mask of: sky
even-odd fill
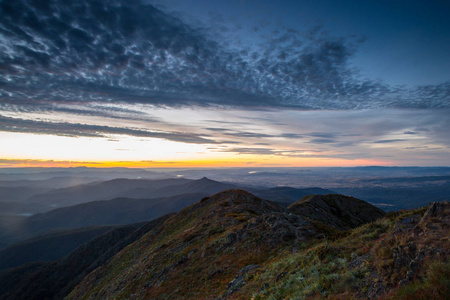
[[[349,1],[190,0],[66,1],[0,0],[0,163],[0,167],[48,166],[201,167],[291,167],[384,165],[389,166],[450,166],[450,2],[443,0],[414,1],[386,0]]]

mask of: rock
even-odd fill
[[[351,256],[352,259],[350,263],[349,264],[349,268],[357,269],[361,269],[364,265],[366,263],[367,263],[370,257],[370,255],[368,254],[362,256],[358,256],[356,253],[352,253]]]
[[[403,267],[409,267],[412,260],[416,258],[417,254],[417,248],[414,242],[410,242],[406,245],[402,245],[393,248],[393,249],[394,268],[398,271]]]
[[[431,217],[435,217],[444,214],[445,210],[449,205],[449,203],[445,201],[443,202],[433,202],[424,214],[423,219],[429,216]]]
[[[386,287],[380,282],[375,282],[369,287],[368,292],[368,298],[371,299],[377,299],[379,298],[386,293]]]
[[[260,266],[258,265],[253,264],[247,266],[243,268],[238,271],[235,278],[228,284],[226,292],[222,295],[222,297],[226,297],[234,293],[242,288],[246,283],[245,278],[246,274],[255,269],[260,268]]]
[[[266,213],[253,219],[237,233],[239,241],[245,239],[247,235],[253,236],[257,235],[261,232],[265,232],[264,242],[268,243],[273,247],[280,245],[289,241],[300,242],[305,240],[313,236],[317,233],[313,225],[309,221],[299,215],[276,212],[269,212],[271,213]]]

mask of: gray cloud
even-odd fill
[[[230,49],[221,43],[219,34],[214,40],[210,32],[194,28],[140,0],[125,1],[43,1],[17,0],[0,2],[0,85],[1,109],[14,105],[30,109],[59,109],[61,104],[67,105],[96,102],[115,103],[142,103],[171,106],[190,105],[213,105],[255,108],[283,108],[317,110],[332,109],[397,108],[441,108],[450,106],[450,82],[432,86],[412,87],[394,87],[360,78],[349,65],[349,60],[357,49],[359,41],[348,38],[330,38],[316,30],[305,33],[279,28],[261,49]]]
[[[267,148],[253,148],[244,147],[240,148],[235,148],[225,149],[220,152],[231,152],[239,154],[243,154],[262,155],[273,155],[277,152],[276,151],[275,149]]]
[[[320,138],[324,138],[331,139],[336,137],[336,135],[335,133],[327,132],[313,132],[308,134],[310,135],[308,136]]]
[[[335,141],[334,139],[322,138],[314,138],[316,139],[311,139],[310,141],[311,143],[320,144],[325,144],[334,143]]]
[[[238,147],[236,148],[231,148],[221,149],[220,152],[230,152],[238,154],[264,155],[273,155],[289,157],[318,157],[323,155],[317,154],[321,152],[320,150],[315,151],[307,150],[282,150],[271,148],[246,147]],[[311,151],[315,153],[314,155],[311,155]],[[303,153],[308,151],[308,154]]]
[[[384,139],[386,140],[381,140],[375,141],[372,143],[377,143],[381,144],[388,143],[394,143],[398,142],[407,141],[406,139]]]
[[[112,134],[126,135],[138,137],[142,137],[159,138],[178,142],[204,144],[215,144],[216,142],[198,135],[189,133],[173,132],[149,131],[138,129],[115,127],[74,123],[58,122],[48,122],[36,120],[29,120],[0,116],[0,131],[13,132],[60,135],[62,136],[81,137],[105,137]]]

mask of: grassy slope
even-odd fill
[[[230,200],[228,196],[206,198],[201,202],[189,207],[170,219],[156,231],[151,231],[142,238],[124,249],[108,263],[87,276],[79,286],[73,290],[67,299],[88,299],[111,298],[117,299],[168,298],[216,299],[219,295],[232,299],[288,299],[317,298],[345,299],[378,297],[410,299],[414,296],[420,299],[444,299],[449,293],[449,264],[447,260],[450,243],[448,238],[450,210],[448,204],[443,215],[422,217],[427,209],[393,213],[373,222],[348,231],[337,231],[313,221],[306,226],[316,234],[303,240],[282,239],[273,244],[275,223],[268,222],[282,215],[286,217],[290,214],[266,201],[256,200],[244,193]],[[234,239],[229,236],[252,226],[248,224],[255,224],[257,230],[248,230],[242,238]],[[419,249],[423,255],[418,267],[413,270],[410,264],[412,259],[419,257]],[[410,254],[404,266],[400,264],[402,257],[393,253]],[[416,247],[415,252],[405,252],[411,241]],[[409,276],[409,280],[402,287],[398,283]],[[251,268],[243,273],[245,267]],[[278,235],[284,231],[276,231]]]

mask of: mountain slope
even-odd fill
[[[57,209],[51,211],[46,213],[33,215],[24,221],[20,226],[24,235],[32,235],[41,234],[51,230],[73,228],[97,225],[118,225],[129,224],[153,219],[171,212],[175,212],[195,202],[205,196],[205,194],[184,194],[170,197],[147,199],[117,198],[105,201],[95,201]]]
[[[56,190],[53,194],[40,195],[47,198],[44,202],[48,203],[57,202],[64,206],[44,213],[36,214],[9,226],[0,226],[0,234],[4,242],[3,247],[27,238],[48,233],[48,231],[98,225],[118,225],[129,224],[156,218],[168,213],[178,211],[183,208],[206,196],[235,186],[211,180],[206,178],[197,180],[177,179],[151,180],[137,180],[121,179],[95,183],[63,189]],[[151,198],[137,199],[122,196],[109,200],[99,200],[87,202],[86,200],[109,196],[107,195],[144,195]],[[66,207],[70,202],[80,202],[84,203]]]
[[[19,266],[20,265],[36,261],[55,261],[70,253],[72,251],[84,243],[114,228],[113,226],[97,226],[95,227],[85,227],[32,238],[10,246],[0,251],[0,270]]]
[[[66,299],[125,299],[184,298],[197,299],[204,298],[247,299],[322,298],[328,296],[340,298],[374,299],[391,293],[395,297],[407,292],[401,287],[408,286],[417,289],[422,281],[425,288],[421,294],[443,300],[449,290],[445,280],[450,273],[446,259],[449,255],[450,206],[446,203],[434,205],[430,208],[390,215],[351,230],[342,231],[315,220],[311,221],[294,213],[274,202],[263,200],[241,190],[228,190],[212,196],[184,209],[169,219],[160,227],[150,231],[139,240],[114,256],[110,261],[87,276],[69,295]]]
[[[450,242],[448,238],[450,229],[450,204],[445,202],[412,211],[404,211],[377,216],[377,209],[367,203],[341,195],[311,196],[291,206],[292,211],[275,202],[264,200],[242,190],[228,190],[202,199],[177,213],[151,222],[143,227],[135,224],[111,231],[82,246],[58,262],[31,264],[0,272],[0,299],[60,299],[67,295],[67,299],[306,299],[445,299],[450,292]],[[346,214],[351,222],[370,222],[355,228],[341,231],[336,221]],[[304,207],[320,210],[318,214],[304,214]]]
[[[386,214],[380,209],[366,202],[353,197],[336,194],[328,194],[326,195],[311,195],[303,197],[302,199],[292,204],[288,208],[289,210],[297,214],[323,223],[334,228],[341,230],[346,230],[360,226],[366,223],[372,222]]]
[[[165,223],[158,231],[150,232],[137,242],[117,255],[110,262],[89,275],[78,288],[71,293],[68,299],[129,298],[143,298],[164,297],[178,299],[188,295],[192,298],[201,298],[207,295],[219,295],[227,292],[223,288],[225,282],[230,282],[238,271],[248,265],[261,263],[284,246],[291,245],[317,234],[313,225],[301,217],[291,214],[277,203],[260,199],[242,190],[229,190],[204,199],[200,202],[184,209]]]
[[[24,265],[17,268],[6,270],[0,272],[0,299],[27,299],[31,300],[54,299],[63,299],[85,276],[98,267],[105,263],[118,252],[138,239],[147,232],[160,225],[172,215],[167,215],[150,222],[124,226],[110,231],[81,246],[65,257],[56,262],[41,262]]]
[[[38,214],[25,218],[19,220],[6,227],[0,227],[0,236],[4,242],[3,247],[37,236],[47,234],[58,231],[90,226],[121,225],[130,224],[154,219],[166,214],[177,211],[195,202],[206,195],[198,192],[198,194],[189,194],[153,199],[140,199],[120,198],[104,201],[95,201],[56,209],[49,212]]]

